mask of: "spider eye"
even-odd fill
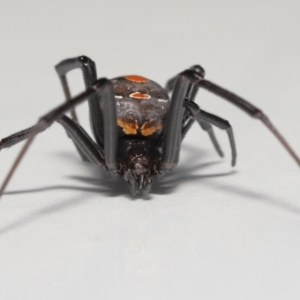
[[[144,157],[137,157],[135,161],[138,163],[147,162],[147,159]]]
[[[132,169],[133,173],[138,174],[142,174],[146,172],[147,171],[147,167],[146,169],[142,164],[136,163],[131,167],[131,171]]]
[[[142,174],[146,173],[149,169],[149,158],[141,155],[137,155],[139,156],[132,157],[129,166],[133,173],[137,174]]]

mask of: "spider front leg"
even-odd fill
[[[163,136],[162,155],[162,159],[158,166],[158,172],[162,175],[166,172],[172,170],[178,163],[179,159],[180,147],[182,139],[182,122],[184,109],[183,107],[183,103],[188,91],[190,85],[190,81],[186,77],[179,74],[177,77],[173,92],[171,98],[170,105],[166,119],[164,127]]]
[[[95,82],[94,86],[70,100],[56,108],[40,118],[38,122],[33,128],[25,144],[21,150],[8,174],[5,179],[0,189],[0,196],[2,195],[9,181],[17,167],[36,135],[52,125],[57,120],[61,118],[66,112],[80,104],[93,95],[97,94],[97,97],[101,97],[103,104],[103,108],[105,112],[103,120],[104,130],[104,147],[105,165],[108,171],[113,175],[117,174],[118,171],[116,155],[117,145],[116,111],[114,96],[114,92],[112,84],[108,79],[100,79]],[[80,141],[84,143],[84,138],[77,134]]]
[[[234,167],[236,160],[236,149],[232,129],[228,121],[222,119],[214,115],[201,111],[197,105],[193,101],[196,95],[198,89],[194,88],[194,84],[188,76],[187,77],[184,71],[177,76],[173,86],[174,90],[171,98],[170,105],[164,128],[163,138],[164,142],[162,148],[162,160],[158,166],[158,170],[161,175],[173,169],[177,164],[179,160],[180,147],[182,139],[194,122],[194,118],[201,124],[210,127],[210,123],[226,131],[229,137],[232,153],[232,164]],[[182,125],[183,115],[186,108],[190,112],[192,116],[186,119]]]
[[[237,95],[205,79],[204,78],[204,71],[202,67],[198,65],[196,65],[181,73],[185,77],[189,78],[191,84],[196,85],[200,88],[203,88],[221,97],[230,102],[241,109],[249,115],[254,118],[261,120],[280,142],[293,158],[300,167],[300,158],[272,123],[268,117],[258,108],[244,99]],[[174,86],[175,82],[175,78],[168,81],[167,86],[170,90]]]

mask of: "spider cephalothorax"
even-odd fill
[[[226,131],[228,135],[232,153],[232,166],[236,161],[236,152],[233,132],[229,122],[217,116],[204,111],[194,102],[198,89],[203,88],[225,99],[235,105],[254,118],[259,119],[268,127],[300,166],[300,159],[263,112],[252,104],[242,98],[204,78],[205,72],[201,66],[196,65],[180,73],[168,81],[165,89],[158,84],[144,77],[136,75],[126,75],[109,80],[105,78],[97,79],[95,62],[84,56],[61,61],[56,67],[64,92],[67,101],[42,117],[36,125],[5,138],[0,141],[0,149],[7,148],[23,140],[28,139],[7,176],[0,190],[0,197],[18,164],[35,136],[56,121],[62,125],[74,143],[82,159],[108,171],[111,175],[121,177],[129,184],[131,194],[135,195],[138,189],[145,194],[149,193],[154,177],[160,177],[175,167],[179,160],[181,142],[195,121],[208,133],[215,148],[219,155],[224,156],[213,132],[211,124]],[[72,99],[66,77],[67,73],[76,68],[81,68],[87,90]],[[95,140],[93,140],[79,124],[75,111],[75,106],[88,100],[90,115],[91,125]],[[71,111],[72,119],[65,115],[67,111]],[[167,95],[172,92],[171,98]]]
[[[118,155],[120,167],[119,168],[121,174],[124,179],[128,184],[130,188],[131,194],[135,195],[137,190],[140,190],[144,193],[149,193],[151,189],[153,178],[158,175],[157,168],[157,164],[160,160],[161,154],[158,150],[158,148],[152,145],[149,140],[133,138],[124,139],[120,142],[119,153]]]

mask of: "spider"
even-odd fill
[[[41,117],[35,126],[23,130],[5,138],[0,141],[0,150],[14,145],[23,140],[27,140],[6,178],[0,190],[1,195],[20,161],[36,135],[52,125],[55,121],[63,126],[68,136],[73,142],[82,159],[108,172],[114,177],[122,177],[127,182],[133,197],[139,190],[144,194],[149,194],[154,179],[162,177],[165,173],[174,169],[179,160],[180,148],[183,139],[195,121],[207,132],[218,154],[223,157],[222,151],[216,139],[211,124],[226,131],[230,142],[232,157],[232,167],[236,162],[236,148],[232,128],[228,121],[201,109],[194,101],[199,88],[203,88],[225,99],[235,105],[254,118],[259,119],[268,127],[300,166],[300,159],[262,111],[239,96],[205,79],[205,71],[201,66],[195,65],[179,74],[167,82],[165,89],[155,82],[144,77],[136,75],[129,75],[115,78],[110,80],[105,78],[97,79],[95,63],[89,58],[85,56],[78,57],[64,60],[55,66],[67,101]],[[86,90],[72,99],[66,76],[68,72],[79,67],[82,71]],[[75,106],[87,100],[88,101],[91,125],[95,140],[93,140],[79,124],[75,110]],[[71,119],[64,114],[71,111]],[[167,95],[172,92],[171,98]]]

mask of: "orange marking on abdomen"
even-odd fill
[[[149,99],[151,98],[150,95],[141,93],[140,92],[137,92],[133,93],[129,95],[131,98],[140,99]]]
[[[147,82],[149,81],[148,79],[141,76],[135,75],[128,75],[123,77],[126,78],[124,79],[131,81],[145,83],[143,82]]]
[[[141,128],[141,132],[143,136],[147,136],[151,135],[157,131],[158,130],[162,128],[162,124],[158,121],[154,120],[151,120],[144,123]]]
[[[124,133],[127,134],[137,134],[138,124],[137,120],[127,120],[117,119],[117,124],[122,128]]]

